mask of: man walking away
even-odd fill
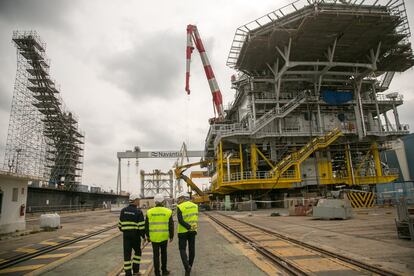
[[[195,256],[195,238],[197,233],[198,225],[198,206],[191,201],[187,193],[180,193],[177,198],[179,204],[177,206],[178,232],[179,248],[181,259],[185,269],[185,275],[189,276],[192,268]],[[187,242],[189,249],[189,253],[188,258],[186,252]]]
[[[154,201],[156,206],[148,210],[147,212],[145,224],[145,232],[148,241],[152,243],[153,251],[153,256],[154,272],[156,276],[160,276],[160,262],[159,260],[161,252],[161,264],[162,276],[171,274],[167,269],[167,249],[168,239],[172,242],[174,234],[174,223],[172,217],[172,211],[169,209],[164,207],[164,196],[161,194],[156,194],[154,197]]]
[[[119,230],[123,232],[124,265],[125,276],[131,276],[133,271],[134,275],[140,275],[139,272],[141,257],[141,236],[144,240],[145,236],[144,225],[144,217],[142,211],[138,209],[139,203],[139,197],[136,195],[130,195],[130,205],[122,209],[120,215],[118,226]],[[134,255],[131,260],[132,248],[134,251]]]

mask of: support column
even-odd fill
[[[355,96],[356,104],[354,108],[355,112],[356,122],[357,126],[358,136],[360,140],[364,137],[366,136],[366,130],[362,105],[360,91],[361,93],[362,80],[361,80],[356,83],[355,92]]]
[[[353,185],[355,184],[355,179],[353,167],[352,160],[351,152],[350,151],[350,147],[349,143],[345,145],[345,153],[347,166],[348,178],[350,181],[352,186]]]
[[[382,129],[382,125],[381,121],[379,108],[377,96],[376,94],[375,83],[373,83],[372,85],[373,97],[374,101],[375,99],[375,105],[377,116],[377,125],[379,130],[377,131],[381,132],[383,131]]]
[[[386,131],[389,132],[392,127],[390,124],[387,114],[387,112],[384,112],[383,115],[385,120],[386,126]]]
[[[239,144],[239,152],[240,158],[239,156],[240,160],[240,175],[241,173],[240,179],[243,180],[243,175],[244,171],[243,164],[243,155],[242,144]]]
[[[143,170],[140,171],[141,181],[141,197],[145,197],[145,171]]]
[[[252,174],[254,178],[256,178],[257,166],[257,159],[256,144],[251,144],[251,151],[250,162]]]
[[[256,123],[256,115],[255,100],[254,93],[252,93],[251,96],[252,113],[253,117],[253,126],[255,129]]]
[[[320,107],[319,100],[319,95],[318,97],[317,110],[318,120],[317,125],[318,123],[318,131],[319,133],[323,133],[324,129],[323,122],[322,120]]]
[[[121,160],[122,159],[118,158],[118,169],[117,184],[117,194],[120,195],[121,191]]]
[[[371,147],[371,151],[373,156],[375,167],[376,176],[379,177],[383,175],[382,172],[382,168],[381,163],[380,156],[378,148],[378,144],[375,142],[374,141]]]
[[[277,160],[277,159],[276,142],[273,140],[271,140],[270,143],[270,158],[275,164]]]
[[[223,156],[222,141],[220,141],[219,146],[219,150],[218,155],[219,153],[218,160],[218,175],[219,187],[223,181],[223,175],[224,171],[223,166]]]

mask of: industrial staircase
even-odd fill
[[[275,176],[279,176],[282,174],[293,165],[298,165],[306,159],[314,152],[320,149],[328,147],[331,144],[340,136],[343,134],[338,127],[328,133],[324,136],[317,137],[300,149],[300,150],[290,154],[280,161],[280,162],[269,172]]]
[[[277,118],[283,118],[299,106],[306,98],[306,93],[307,92],[303,91],[302,92],[297,95],[297,96],[280,108],[275,107],[273,108],[262,116],[257,120],[256,120],[252,135],[256,133],[261,129]]]
[[[382,79],[382,81],[380,85],[384,90],[388,89],[391,82],[395,74],[395,72],[391,71],[388,72],[387,71]]]

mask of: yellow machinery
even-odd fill
[[[200,166],[207,165],[213,161],[201,161],[199,162],[191,163],[175,167],[175,175],[176,179],[180,179],[184,180],[191,189],[191,191],[195,191],[196,195],[192,196],[193,202],[196,203],[208,203],[209,201],[209,195],[202,191],[192,180],[192,178],[201,178],[208,177],[207,175],[206,177],[206,172],[196,171],[198,172],[193,172],[191,173],[191,177],[189,177],[183,174],[188,168],[195,166]]]
[[[242,166],[246,163],[243,159],[242,145],[240,144],[238,153],[233,152],[230,154],[223,151],[223,143],[219,142],[216,152],[216,170],[212,178],[212,193],[217,193],[226,194],[234,191],[247,190],[289,188],[294,188],[297,184],[303,181],[300,169],[300,165],[312,154],[317,151],[326,149],[340,137],[344,134],[337,128],[329,132],[323,136],[317,137],[298,150],[288,155],[278,163],[274,164],[257,148],[255,144],[250,144],[250,168],[245,168]],[[385,175],[382,171],[377,143],[373,143],[365,158],[371,157],[375,166],[375,172],[370,175],[360,173],[361,168],[366,160],[362,160],[359,166],[353,168],[350,153],[349,145],[344,145],[345,159],[347,166],[347,171],[345,175],[334,175],[332,168],[332,161],[327,158],[318,159],[317,172],[319,174],[320,184],[336,184],[359,185],[390,182],[396,179],[398,175],[392,172]],[[260,157],[270,168],[266,171],[258,171],[258,161]]]
[[[195,166],[212,164],[215,171],[211,178],[211,193],[218,194],[227,194],[235,191],[250,190],[290,188],[300,187],[296,184],[303,182],[301,171],[301,164],[314,153],[317,151],[329,151],[328,147],[334,143],[340,137],[344,135],[337,127],[323,136],[316,137],[301,148],[289,154],[275,165],[259,149],[255,144],[250,144],[250,153],[249,160],[243,160],[242,144],[239,144],[239,152],[224,152],[223,147],[223,143],[221,140],[216,149],[216,161],[203,161],[175,167],[175,174],[177,179],[183,179],[196,195],[193,200],[198,203],[205,203],[209,202],[209,196],[199,188],[192,180],[192,178],[208,177],[205,171],[196,171],[192,173],[190,178],[183,174],[188,168]],[[324,157],[317,160],[317,172],[319,176],[319,184],[328,185],[330,184],[363,185],[374,183],[383,183],[390,182],[398,178],[398,174],[392,171],[384,173],[381,166],[378,145],[374,142],[360,162],[355,166],[351,159],[350,148],[349,144],[346,144],[343,151],[346,170],[342,175],[334,172],[331,158]],[[259,159],[264,160],[269,169],[265,171],[258,171],[258,163]],[[374,171],[368,173],[364,167],[368,161],[372,162],[374,166]],[[248,163],[248,168],[243,167]]]

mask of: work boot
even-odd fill
[[[165,276],[170,274],[170,271],[166,270],[162,272],[162,276]]]

